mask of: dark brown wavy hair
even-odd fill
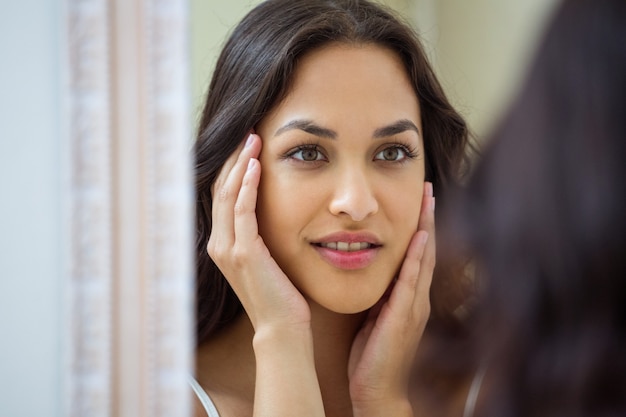
[[[626,416],[626,2],[622,0],[565,0],[554,17],[519,95],[506,117],[495,132],[464,194],[447,207],[455,213],[446,217],[447,236],[462,237],[459,242],[477,258],[477,278],[483,289],[476,311],[475,356],[487,369],[475,416],[496,417],[549,416],[560,417],[595,417]]]
[[[377,44],[393,50],[402,60],[420,103],[423,127],[427,180],[432,181],[438,194],[450,184],[456,183],[464,170],[468,140],[468,130],[463,119],[450,105],[413,30],[385,8],[365,0],[268,0],[257,6],[236,27],[221,52],[208,91],[195,145],[196,233],[197,293],[197,343],[201,343],[240,314],[243,308],[223,275],[207,254],[206,247],[212,228],[212,204],[211,187],[221,167],[249,132],[287,93],[300,58],[307,53],[330,43]],[[444,318],[458,304],[461,294],[441,270],[433,286],[433,315]]]

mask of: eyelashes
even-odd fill
[[[394,143],[384,147],[375,155],[375,159],[387,162],[403,162],[409,159],[415,159],[420,155],[417,149],[406,144],[400,143]]]
[[[378,148],[375,152],[372,159],[384,163],[402,163],[420,157],[418,149],[406,143],[395,142],[393,143],[388,143]],[[280,157],[284,160],[293,160],[305,163],[314,163],[329,162],[328,156],[324,149],[317,143],[303,143],[291,149]]]
[[[294,159],[299,161],[306,162],[328,161],[328,159],[324,153],[322,148],[317,144],[308,143],[310,144],[302,144],[292,149],[282,156],[283,159]]]

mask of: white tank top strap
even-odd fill
[[[487,360],[484,360],[476,372],[472,381],[466,400],[464,410],[463,417],[474,417],[476,405],[482,384],[487,370],[488,364]]]
[[[209,417],[219,417],[219,414],[214,404],[209,396],[193,376],[189,375],[188,379],[189,383],[199,399],[207,413]]]

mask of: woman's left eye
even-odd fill
[[[374,159],[379,160],[392,162],[396,162],[401,161],[407,158],[412,158],[413,154],[403,146],[393,145],[395,146],[390,146],[382,150],[375,155]]]

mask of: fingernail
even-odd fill
[[[254,164],[254,160],[255,160],[254,158],[250,158],[249,161],[247,168],[247,171],[249,171],[253,168]]]
[[[254,139],[254,135],[251,133],[248,137],[245,146],[246,148],[250,146],[252,143]]]
[[[431,211],[433,211],[434,213],[435,207],[435,197],[432,197],[431,202]]]

